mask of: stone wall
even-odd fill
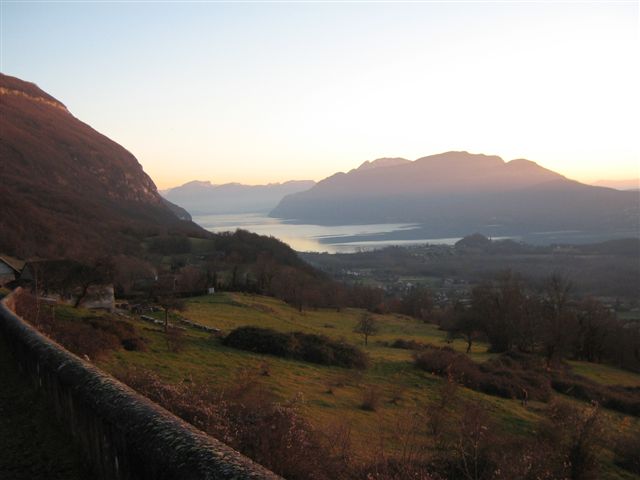
[[[76,438],[99,477],[104,479],[177,480],[236,479],[275,480],[279,477],[222,443],[198,430],[89,363],[79,358],[39,332],[35,328],[13,313],[13,293],[0,302],[0,340],[8,344],[17,363],[16,367],[32,380],[37,387],[43,389],[53,412]]]

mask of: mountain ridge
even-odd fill
[[[397,166],[411,162],[411,161],[401,157],[384,157],[371,161],[366,161],[361,164],[357,169],[353,169],[352,171],[359,170],[368,170],[374,168],[383,168]]]
[[[356,169],[346,173],[338,173],[321,180],[310,190],[285,197],[269,215],[289,221],[319,224],[415,223],[431,227],[433,231],[445,235],[454,232],[482,229],[487,225],[499,225],[506,231],[517,233],[534,229],[632,228],[638,216],[637,202],[625,192],[584,185],[526,159],[505,160],[495,155],[473,154],[463,151],[450,151],[383,168]]]
[[[77,258],[139,250],[141,238],[174,232],[204,237],[208,232],[191,222],[178,219],[160,196],[154,183],[130,152],[72,115],[62,103],[33,84],[8,75],[0,74],[0,155],[4,167],[0,172],[0,190],[3,200],[0,210],[0,227],[3,233],[0,243],[0,251],[17,256],[66,257],[72,256]]]
[[[611,188],[618,190],[640,190],[640,178],[630,178],[628,179],[616,179],[612,180],[602,179],[591,183],[591,185],[595,186]]]
[[[295,180],[279,183],[273,183],[262,185],[248,185],[237,183],[214,184],[210,181],[199,181],[195,180],[161,192],[166,199],[181,206],[193,215],[247,213],[267,213],[277,205],[286,195],[306,190],[312,187],[316,183],[310,180]]]

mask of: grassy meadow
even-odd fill
[[[191,382],[201,385],[213,385],[221,390],[233,386],[245,371],[261,372],[258,379],[283,402],[295,401],[305,418],[318,428],[328,430],[348,426],[355,454],[364,460],[383,444],[386,452],[402,448],[402,432],[398,425],[419,421],[436,399],[445,380],[413,367],[411,350],[392,348],[387,345],[397,339],[413,340],[438,346],[448,345],[460,352],[466,351],[466,343],[460,340],[448,342],[445,334],[435,326],[401,315],[375,315],[379,332],[364,345],[363,336],[353,331],[363,311],[355,309],[299,311],[273,298],[237,293],[219,293],[214,295],[189,298],[181,315],[190,320],[228,332],[240,326],[260,326],[283,332],[302,331],[344,340],[361,348],[369,355],[370,365],[365,371],[325,366],[227,348],[214,335],[189,328],[185,332],[183,351],[176,353],[170,351],[160,326],[134,319],[135,324],[149,343],[146,351],[117,350],[95,361],[99,366],[116,374],[134,366],[150,370],[168,383]],[[499,428],[509,433],[526,435],[534,430],[546,404],[532,401],[525,408],[520,401],[490,396],[459,386],[457,396],[480,403],[489,413]],[[640,386],[640,376],[611,367],[581,362],[570,362],[573,371],[601,383]],[[604,409],[605,436],[640,428],[640,419]],[[613,464],[613,452],[606,448],[600,453],[606,478],[629,479],[636,477]],[[470,355],[473,360],[481,362],[491,357],[483,343],[474,344]],[[367,392],[373,392],[378,404],[373,412],[362,408],[363,398]],[[157,318],[163,318],[163,313],[154,313]]]

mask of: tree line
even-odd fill
[[[518,274],[506,270],[492,281],[483,283],[472,289],[470,301],[466,303],[458,302],[452,304],[440,325],[453,337],[464,338],[470,351],[473,341],[481,339],[488,342],[490,351],[500,353],[511,351],[541,354],[549,365],[557,363],[565,359],[574,359],[600,363],[605,362],[634,371],[640,371],[640,322],[626,322],[617,318],[615,312],[594,297],[579,297],[572,295],[572,283],[566,278],[558,274],[548,277],[538,289],[526,284]]]
[[[471,290],[469,298],[450,301],[449,305],[435,307],[430,290],[419,285],[392,294],[377,286],[361,284],[344,284],[333,279],[301,260],[289,246],[277,239],[239,230],[215,235],[210,239],[199,239],[201,255],[193,253],[193,244],[188,238],[158,237],[149,239],[147,258],[120,256],[97,259],[87,266],[73,262],[74,268],[64,269],[67,274],[59,278],[50,272],[40,275],[42,284],[55,282],[64,291],[78,290],[81,297],[91,283],[113,281],[118,297],[161,299],[202,294],[212,287],[217,290],[238,291],[267,295],[283,300],[299,310],[321,308],[343,309],[347,307],[360,308],[377,313],[398,313],[437,323],[453,337],[465,338],[469,349],[476,340],[486,341],[493,352],[517,351],[541,354],[550,364],[566,358],[609,363],[632,370],[640,370],[640,323],[620,321],[609,308],[593,297],[578,297],[570,281],[559,275],[551,275],[539,285],[528,283],[517,273],[506,271],[489,281],[482,282]]]

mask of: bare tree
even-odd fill
[[[433,309],[433,301],[431,293],[426,287],[420,286],[413,286],[406,292],[401,301],[401,310],[404,314],[426,321],[429,317]]]
[[[91,287],[93,286],[112,281],[114,274],[114,262],[110,257],[106,257],[95,260],[90,265],[80,264],[76,265],[71,275],[67,281],[70,285],[75,285],[78,293],[74,302],[74,308],[78,308],[82,302],[87,296]]]
[[[554,274],[545,281],[543,297],[544,348],[546,359],[549,364],[560,359],[566,354],[571,342],[571,337],[575,331],[575,326],[576,320],[574,311],[570,307],[570,293],[572,286],[568,280],[559,274]]]
[[[124,294],[130,294],[136,290],[136,283],[139,289],[139,284],[150,283],[156,275],[156,271],[152,264],[144,260],[130,256],[120,255],[113,258],[114,268],[113,280],[114,282],[114,288],[118,291]]]
[[[277,263],[268,252],[262,252],[258,254],[254,267],[253,265],[253,271],[257,281],[257,287],[261,293],[267,293],[271,291],[273,280],[277,273],[279,267]]]
[[[365,346],[368,345],[368,337],[374,335],[378,332],[378,328],[377,323],[373,315],[368,312],[364,312],[361,316],[354,330],[355,333],[359,333],[364,336],[364,340]]]
[[[472,292],[472,312],[478,319],[483,331],[487,336],[492,352],[505,352],[510,350],[515,346],[517,339],[517,333],[524,320],[526,313],[525,307],[527,299],[523,283],[519,277],[509,270],[500,274],[496,283],[482,284],[474,288]]]
[[[602,362],[608,338],[615,332],[615,320],[611,312],[600,302],[592,297],[588,297],[581,302],[577,316],[577,334],[575,343],[576,357],[592,362]]]
[[[179,291],[190,295],[199,294],[206,291],[207,283],[206,275],[201,269],[191,265],[189,265],[180,269],[178,277],[179,283]]]
[[[462,307],[457,307],[452,313],[452,321],[449,330],[448,339],[462,338],[467,344],[466,353],[470,353],[474,341],[481,338],[482,334],[480,325],[476,317],[473,312]]]
[[[156,298],[157,303],[163,308],[164,314],[164,330],[166,334],[169,330],[169,313],[172,311],[182,311],[186,308],[183,300],[174,296],[160,296]]]
[[[172,311],[181,311],[185,309],[185,302],[176,295],[176,287],[177,279],[175,275],[163,275],[158,280],[151,291],[151,298],[164,310],[164,329],[165,333],[168,332],[169,326],[169,313]]]

